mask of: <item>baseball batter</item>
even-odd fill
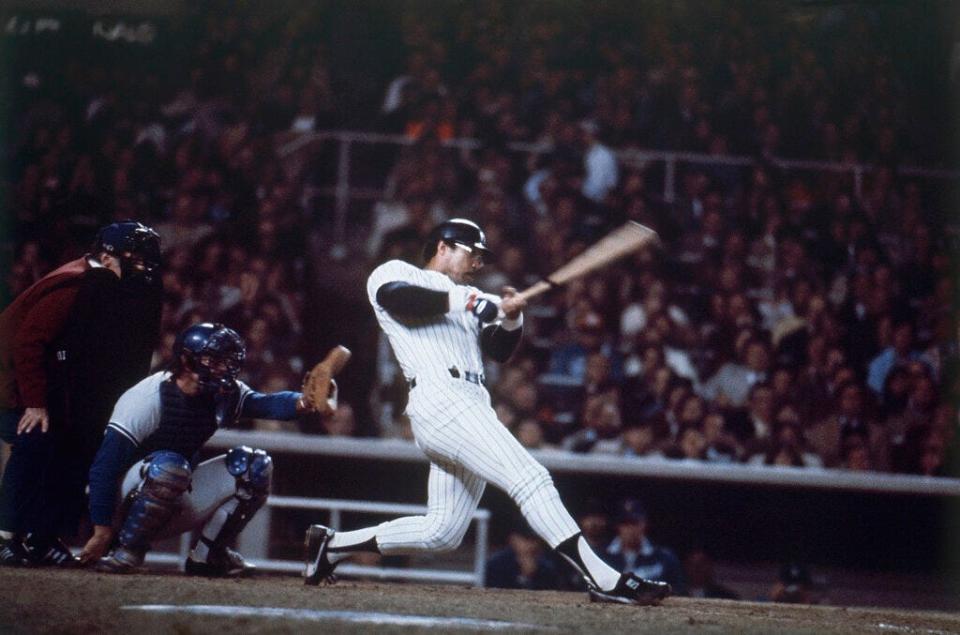
[[[423,254],[426,265],[422,269],[396,259],[379,266],[368,278],[367,293],[380,325],[387,336],[410,388],[407,412],[417,444],[431,460],[428,488],[428,515],[401,518],[357,531],[337,532],[321,525],[312,525],[307,532],[305,583],[314,585],[331,577],[337,563],[360,551],[393,554],[452,550],[460,544],[488,481],[505,491],[516,503],[534,531],[585,577],[592,600],[633,604],[654,604],[670,594],[669,585],[614,571],[593,552],[563,504],[548,472],[528,453],[497,418],[484,385],[482,354],[505,363],[521,340],[524,302],[511,287],[505,288],[503,297],[486,294],[470,285],[488,253],[483,232],[473,221],[453,218],[435,227],[428,236]]]

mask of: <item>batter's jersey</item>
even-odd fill
[[[156,431],[160,424],[162,412],[160,385],[171,377],[170,371],[161,371],[147,377],[126,391],[117,401],[107,427],[121,434],[139,447]],[[246,398],[255,392],[243,382],[237,381],[240,392],[237,408],[239,412]]]
[[[381,265],[372,272],[367,281],[368,297],[380,326],[388,338],[404,375],[408,381],[418,377],[449,377],[451,367],[463,372],[483,373],[483,365],[479,343],[480,323],[474,315],[467,311],[455,311],[428,318],[404,318],[402,322],[391,316],[377,301],[376,295],[379,288],[387,283],[400,282],[436,291],[448,292],[457,286],[447,275],[434,271],[422,269],[400,260],[392,260]],[[481,293],[479,289],[468,287],[472,292]]]

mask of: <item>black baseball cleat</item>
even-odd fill
[[[23,542],[32,563],[38,566],[47,566],[69,568],[78,566],[79,562],[66,545],[58,538],[37,538],[30,536]]]
[[[245,577],[254,574],[256,570],[256,566],[246,562],[242,555],[236,551],[229,548],[223,548],[223,550],[210,551],[206,561],[198,561],[188,557],[185,563],[185,572],[189,575],[212,577]]]
[[[336,565],[330,562],[327,556],[328,547],[330,540],[335,534],[334,530],[322,525],[313,524],[309,527],[305,536],[305,559],[304,584],[316,586],[323,580],[331,584],[337,581],[333,573]]]
[[[0,538],[0,566],[17,567],[27,567],[33,565],[28,550],[18,538],[14,537],[9,539]]]
[[[618,603],[636,605],[655,605],[670,595],[672,590],[669,584],[662,582],[643,579],[631,573],[624,573],[620,577],[615,587],[607,592],[594,587],[589,588],[588,593],[592,602]]]

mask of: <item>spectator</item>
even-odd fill
[[[604,203],[608,193],[617,186],[619,178],[619,171],[616,159],[611,150],[600,141],[599,128],[598,124],[592,121],[584,121],[579,125],[582,132],[582,142],[585,149],[584,164],[585,176],[582,188],[583,195],[592,202],[599,204]]]
[[[703,420],[703,433],[706,444],[705,459],[711,462],[730,463],[739,461],[744,453],[743,448],[735,436],[727,430],[726,417],[721,411],[715,410],[708,413]]]
[[[573,330],[573,340],[567,344],[553,350],[549,363],[548,373],[561,375],[582,381],[586,375],[587,359],[591,353],[602,352],[606,353],[604,343],[604,322],[598,312],[590,310],[576,319]]]
[[[792,562],[782,565],[778,573],[778,577],[770,592],[770,601],[795,604],[816,604],[818,600],[809,570],[803,563]]]
[[[859,438],[859,443],[869,448],[872,458],[872,463],[879,466],[888,464],[886,433],[867,415],[863,387],[851,381],[841,386],[837,393],[837,414],[817,423],[808,430],[806,436],[811,447],[815,448],[827,466],[837,466],[841,461],[841,452],[852,437]]]
[[[630,424],[625,427],[621,437],[621,453],[627,456],[655,456],[660,454],[660,448],[669,440],[666,421],[661,421],[662,425],[650,422]]]
[[[583,427],[579,432],[569,435],[564,441],[563,448],[569,451],[578,452],[611,453],[617,452],[620,448],[620,440],[619,436],[622,426],[622,419],[616,392],[610,392],[592,395],[587,398],[582,415]]]
[[[702,392],[707,399],[716,400],[720,405],[741,406],[746,402],[750,388],[755,384],[765,380],[770,364],[770,352],[769,347],[764,341],[757,338],[751,338],[740,347],[741,353],[739,363],[728,363],[721,367],[707,382],[704,386]]]
[[[900,320],[893,325],[893,338],[891,344],[869,362],[869,372],[867,383],[871,390],[878,395],[882,394],[886,377],[896,364],[920,359],[921,353],[913,348],[913,326],[909,320]]]
[[[694,550],[688,554],[684,561],[684,569],[688,585],[689,596],[695,598],[704,598],[738,600],[739,596],[736,592],[719,583],[715,579],[713,559],[703,550]]]
[[[635,499],[627,499],[621,502],[616,524],[616,536],[607,548],[605,558],[610,565],[621,572],[632,572],[639,576],[669,583],[675,595],[686,595],[687,591],[686,581],[681,564],[676,555],[668,548],[655,545],[646,537],[647,523],[647,515],[641,503]]]
[[[561,584],[561,575],[558,569],[547,556],[541,540],[528,528],[521,528],[510,532],[506,546],[492,555],[486,564],[486,573],[485,586],[495,588],[541,590],[559,589]]]
[[[763,452],[768,449],[774,432],[776,406],[773,388],[768,382],[761,382],[753,385],[749,391],[747,416],[734,421],[740,421],[747,425],[728,428],[746,448],[748,453]]]

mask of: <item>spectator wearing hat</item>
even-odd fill
[[[687,583],[680,560],[671,549],[653,544],[646,536],[647,524],[647,514],[641,502],[636,499],[626,499],[620,504],[616,524],[616,536],[607,548],[604,557],[608,564],[621,572],[630,572],[645,578],[669,583],[676,595],[687,595]]]

